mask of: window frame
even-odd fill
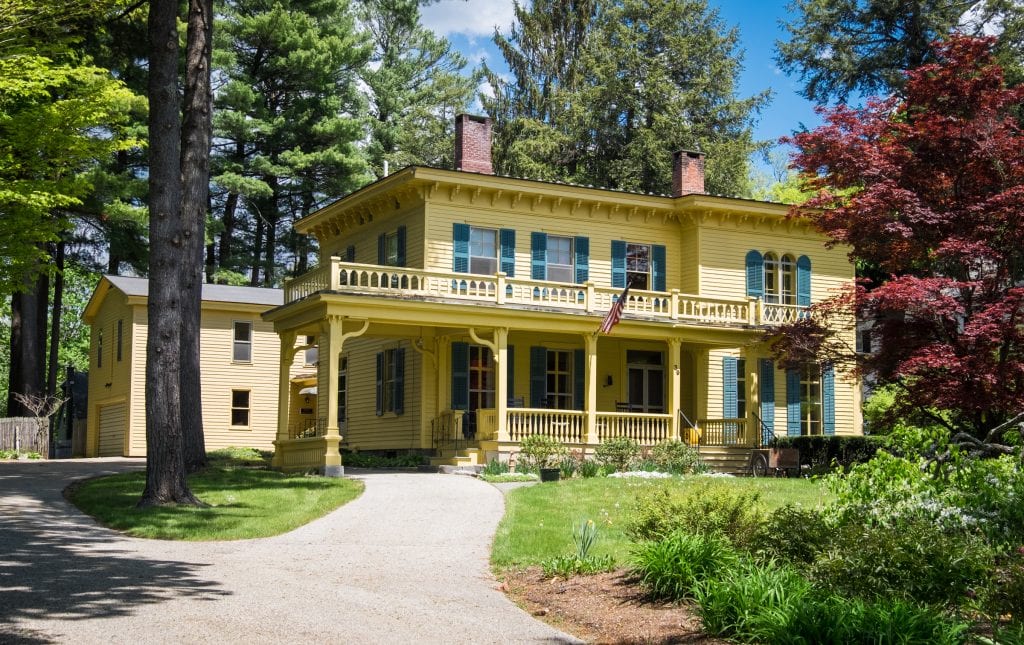
[[[743,419],[747,417],[747,382],[746,359],[741,357],[736,359],[736,386],[737,418]]]
[[[385,266],[399,267],[399,250],[398,229],[384,234],[385,239],[384,244],[385,252],[384,256]]]
[[[626,285],[632,289],[647,290],[651,289],[653,278],[652,272],[653,254],[653,244],[626,242],[624,260]],[[636,268],[639,259],[643,259],[646,264],[646,270],[641,270]],[[646,250],[645,258],[639,258],[636,252],[641,248]],[[642,284],[639,282],[642,275]]]
[[[467,409],[471,410],[482,409],[496,408],[496,375],[493,354],[489,347],[473,344],[468,344],[468,357],[467,386],[468,394]]]
[[[545,264],[546,268],[546,279],[549,281],[572,284],[575,284],[575,240],[572,236],[552,235],[548,234],[546,238],[546,260]],[[556,262],[552,260],[553,250],[553,246],[563,244],[567,244],[567,250],[565,251],[567,255],[568,263]],[[551,274],[554,267],[556,273],[560,272],[564,272],[564,277]],[[557,252],[562,255],[562,249]]]
[[[116,327],[116,361],[120,363],[123,359],[123,319],[118,319]]]
[[[490,228],[470,226],[467,256],[467,263],[468,273],[476,275],[496,275],[500,266],[500,249],[499,230]],[[475,254],[475,248],[480,243],[477,239],[477,234],[487,233],[493,235],[493,241],[492,245],[493,251],[493,256]],[[493,262],[493,269],[489,271],[485,271],[475,270],[474,263]]]
[[[800,436],[824,436],[824,410],[823,383],[821,366],[815,363],[808,363],[800,366]]]
[[[230,405],[229,424],[232,429],[247,429],[251,428],[252,394],[252,389],[238,389],[232,388],[230,391]],[[236,405],[236,394],[242,394],[246,394],[245,406]],[[245,417],[245,424],[235,423],[236,413],[244,411]]]
[[[396,348],[383,349],[384,358],[382,366],[381,381],[381,409],[382,413],[395,413],[395,389],[396,367]]]
[[[573,410],[574,406],[573,351],[562,349],[547,349],[545,372],[545,403],[547,409]],[[554,358],[554,366],[551,364]]]
[[[252,362],[254,339],[254,321],[232,320],[232,349],[231,362],[239,364],[251,364]],[[248,329],[248,340],[238,340],[237,336],[237,332],[239,325],[245,325]],[[238,349],[243,346],[248,347],[248,358],[244,359],[238,358]]]
[[[797,262],[791,253],[776,254],[773,250],[763,254],[763,289],[762,296],[765,303],[770,304],[778,304],[795,306],[797,302]]]

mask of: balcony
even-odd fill
[[[585,284],[569,284],[508,277],[504,274],[480,275],[344,262],[334,256],[329,263],[285,283],[285,305],[322,292],[334,292],[395,297],[408,297],[530,307],[540,307],[589,313],[605,313],[612,307],[622,290],[609,287],[599,287],[589,282]],[[646,318],[699,324],[760,326],[784,324],[795,321],[806,314],[806,308],[792,305],[768,304],[756,298],[728,299],[683,294],[676,290],[669,292],[631,290],[623,312]]]

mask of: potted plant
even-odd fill
[[[557,441],[547,436],[538,434],[526,437],[521,444],[520,453],[521,462],[529,468],[538,470],[542,482],[558,481],[560,477],[560,463],[567,453],[566,447]]]

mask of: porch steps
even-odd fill
[[[749,474],[748,467],[751,448],[730,446],[700,446],[699,453],[702,460],[714,472],[736,475],[743,474]]]
[[[485,465],[483,451],[477,448],[469,448],[457,451],[442,450],[439,455],[430,459],[430,466],[453,466],[461,468],[483,467]]]

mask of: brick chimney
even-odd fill
[[[491,120],[485,117],[459,113],[456,117],[455,128],[455,149],[454,153],[455,169],[470,172],[493,174],[491,155]]]
[[[673,197],[678,197],[690,194],[705,194],[705,154],[700,152],[681,150],[674,153],[673,180]]]

